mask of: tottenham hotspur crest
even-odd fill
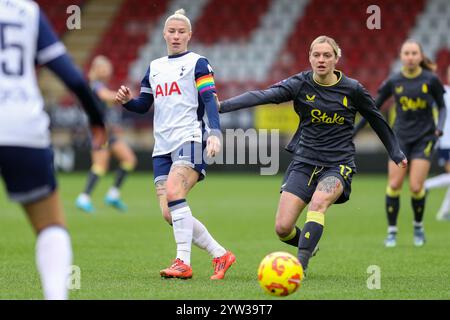
[[[186,68],[187,67],[183,66],[181,68],[180,78],[181,77],[184,75],[184,70],[185,72]]]

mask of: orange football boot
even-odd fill
[[[172,265],[168,268],[161,270],[160,273],[161,277],[166,278],[171,278],[188,279],[192,278],[193,272],[191,266],[188,265],[178,258],[174,260]]]
[[[227,251],[223,256],[219,257],[213,259],[214,274],[210,278],[211,280],[222,279],[224,278],[226,272],[236,260],[235,256],[231,251]]]

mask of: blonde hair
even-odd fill
[[[92,61],[88,74],[88,76],[91,81],[100,79],[99,78],[98,71],[99,67],[104,66],[106,66],[110,68],[112,73],[112,67],[113,67],[111,62],[106,56],[102,55],[97,55]]]
[[[421,44],[417,41],[413,39],[408,39],[402,44],[401,49],[402,50],[404,45],[408,43],[412,43],[417,45],[421,54],[423,59],[422,60],[420,63],[420,67],[421,67],[424,69],[434,72],[437,70],[437,66],[431,59],[424,55],[423,49]]]
[[[313,41],[310,46],[309,54],[311,54],[312,49],[314,45],[324,43],[328,43],[332,48],[337,58],[340,58],[342,55],[342,51],[338,44],[337,43],[333,38],[323,35],[322,35],[313,40]]]
[[[167,18],[165,22],[164,29],[166,29],[167,23],[171,20],[179,20],[185,22],[188,26],[189,31],[192,31],[191,23],[189,19],[185,14],[185,10],[181,8],[181,9],[176,10],[172,15]]]

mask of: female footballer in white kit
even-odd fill
[[[36,80],[36,63],[52,70],[79,99],[88,115],[93,131],[93,147],[98,148],[106,142],[106,135],[103,118],[100,108],[81,72],[75,67],[62,44],[53,31],[45,15],[34,1],[16,0],[0,0],[0,176],[4,182],[10,199],[21,204],[36,234],[36,263],[40,275],[45,300],[62,300],[68,298],[67,282],[72,261],[72,249],[70,236],[67,230],[63,209],[58,190],[53,163],[53,156],[49,131],[49,118],[44,109],[44,102]]]
[[[233,253],[223,248],[210,234],[203,224],[193,216],[186,200],[186,196],[196,183],[205,177],[206,164],[203,157],[203,151],[206,147],[207,157],[212,157],[220,151],[221,145],[219,137],[220,128],[217,99],[212,68],[206,58],[187,50],[187,46],[192,34],[190,20],[184,15],[184,10],[180,9],[166,19],[163,33],[167,46],[168,55],[152,61],[141,83],[140,97],[132,99],[130,88],[123,86],[118,90],[116,99],[128,110],[139,113],[146,113],[154,103],[154,131],[155,143],[153,153],[153,165],[156,190],[162,212],[166,221],[173,226],[174,235],[177,246],[177,255],[171,266],[160,271],[161,277],[188,279],[192,277],[192,270],[190,260],[192,243],[205,250],[213,256],[214,273],[210,279],[223,279],[226,272],[236,259]]]

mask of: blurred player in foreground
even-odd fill
[[[277,104],[293,100],[295,110],[302,120],[293,138],[286,149],[294,155],[285,175],[281,188],[281,195],[276,216],[275,228],[280,240],[298,248],[298,258],[305,272],[309,261],[323,233],[326,210],[333,204],[346,202],[350,197],[352,176],[356,171],[354,160],[355,149],[352,138],[355,115],[358,111],[367,118],[388,151],[390,156],[399,167],[405,167],[407,162],[399,147],[396,137],[376,107],[372,98],[359,82],[345,76],[342,72],[334,69],[341,55],[341,50],[333,38],[321,36],[312,41],[308,57],[313,71],[304,71],[280,82],[265,90],[248,92],[220,103],[220,112],[224,113],[249,107],[273,103]],[[299,215],[309,203],[305,226],[301,231],[296,225]]]
[[[37,84],[35,72],[35,62],[46,66],[56,74],[79,99],[89,116],[94,138],[94,147],[100,147],[106,140],[104,125],[100,108],[82,75],[75,67],[67,54],[64,46],[57,38],[43,13],[35,2],[18,0],[14,1],[0,0],[0,53],[1,60],[0,73],[0,173],[4,180],[9,197],[22,205],[37,236],[36,249],[36,261],[46,299],[68,299],[67,281],[72,261],[72,251],[70,237],[68,233],[55,178],[53,163],[53,153],[50,147],[49,119],[44,110],[44,102]]]
[[[137,99],[132,99],[129,87],[122,86],[117,93],[117,99],[127,110],[140,113],[146,113],[154,102],[155,107],[154,114],[154,131],[155,143],[153,153],[153,163],[156,191],[165,220],[172,225],[177,247],[177,255],[171,266],[159,272],[162,277],[187,279],[192,277],[191,258],[191,243],[209,252],[213,257],[214,273],[210,279],[222,279],[228,269],[236,260],[233,253],[224,249],[210,234],[203,224],[194,217],[186,200],[186,196],[196,183],[206,176],[206,164],[203,154],[206,147],[207,157],[212,157],[221,150],[218,106],[213,71],[206,58],[189,51],[187,47],[192,34],[190,21],[182,9],[167,18],[164,28],[164,37],[169,55],[152,61],[141,83],[141,93]]]
[[[104,176],[108,169],[111,155],[115,157],[119,162],[119,166],[113,186],[111,186],[104,200],[106,204],[114,207],[125,213],[127,207],[120,198],[120,189],[129,173],[136,167],[136,157],[134,153],[131,149],[121,137],[122,132],[121,123],[121,110],[116,108],[115,101],[116,92],[108,89],[106,85],[112,75],[113,67],[109,59],[104,56],[97,56],[93,60],[89,73],[89,78],[91,87],[104,106],[105,114],[105,119],[108,131],[108,148],[92,151],[92,166],[89,172],[87,182],[83,193],[79,195],[76,201],[76,206],[89,214],[95,211],[90,196],[94,189],[99,179]]]

